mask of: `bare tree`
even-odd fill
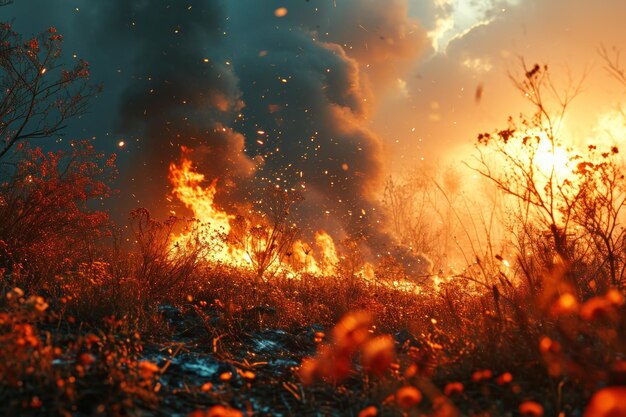
[[[531,69],[522,61],[523,76],[519,77],[510,76],[519,91],[534,105],[535,112],[531,117],[521,116],[519,122],[509,117],[509,125],[506,129],[498,130],[495,134],[485,133],[478,136],[478,154],[474,159],[479,163],[469,167],[497,185],[504,193],[517,199],[522,203],[522,217],[540,221],[552,237],[555,250],[563,259],[569,258],[566,238],[577,193],[570,187],[571,182],[558,176],[556,164],[550,164],[542,170],[537,163],[542,147],[554,159],[561,142],[558,137],[560,124],[569,105],[580,89],[580,84],[573,86],[560,95],[550,78],[547,66],[534,65]],[[547,94],[557,104],[552,107],[548,104]],[[543,146],[542,142],[547,142],[547,147]]]
[[[538,261],[548,268],[557,260],[568,267],[564,279],[583,296],[587,293],[598,291],[601,286],[622,286],[624,274],[624,230],[621,224],[626,197],[626,185],[621,167],[615,157],[619,151],[616,146],[601,152],[594,144],[579,154],[565,148],[560,138],[560,124],[572,100],[580,90],[581,83],[571,83],[568,89],[559,92],[551,80],[547,66],[527,67],[522,60],[523,75],[511,78],[515,85],[533,105],[535,112],[531,117],[521,116],[517,122],[509,118],[509,126],[505,129],[478,135],[476,163],[470,167],[494,184],[517,205],[517,228],[514,233],[518,246],[518,262],[532,289],[538,285],[537,268],[532,264]],[[558,167],[557,152],[565,153],[567,167]],[[541,165],[538,161],[542,152],[549,163]]]
[[[621,61],[621,51],[615,47],[612,48],[611,51],[607,50],[605,46],[601,46],[598,51],[599,55],[603,60],[605,64],[605,69],[609,75],[615,79],[624,86],[626,86],[626,72],[623,67]]]
[[[61,51],[63,38],[54,27],[26,41],[12,29],[9,23],[0,23],[0,158],[4,157],[14,145],[20,142],[51,137],[60,133],[68,119],[81,115],[86,111],[87,102],[99,90],[87,82],[89,75],[89,67],[87,61],[79,60],[72,68],[66,69],[61,64]]]
[[[286,191],[269,186],[265,191],[263,198],[256,202],[257,207],[252,217],[237,216],[232,227],[230,238],[246,252],[258,280],[267,272],[278,267],[291,250],[299,234],[299,229],[290,220],[291,209],[294,204],[301,199],[300,194]]]

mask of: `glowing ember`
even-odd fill
[[[278,8],[274,11],[274,15],[277,17],[283,17],[287,15],[288,13],[288,12],[287,8],[283,7],[279,7],[281,8]]]

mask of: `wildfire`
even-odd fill
[[[173,186],[172,194],[188,208],[193,212],[194,218],[200,222],[203,233],[209,236],[209,238],[228,236],[231,230],[230,222],[236,217],[216,208],[214,201],[217,190],[217,179],[214,179],[205,187],[206,179],[204,175],[195,171],[192,162],[187,156],[192,152],[187,148],[182,146],[182,156],[180,164],[171,163],[169,167],[169,180]],[[244,251],[231,245],[219,245],[214,252],[214,256],[217,261],[235,266],[250,265],[250,259]],[[182,242],[190,238],[190,231],[185,231],[175,240],[174,244]]]
[[[171,163],[169,167],[169,179],[172,185],[172,195],[192,211],[194,219],[198,221],[203,235],[209,239],[221,241],[212,254],[216,261],[227,265],[259,270],[260,259],[268,252],[268,234],[262,231],[269,225],[258,224],[261,219],[242,219],[217,207],[215,203],[215,197],[218,192],[218,179],[208,180],[203,174],[196,171],[190,158],[192,150],[183,147],[180,163]],[[301,240],[295,240],[285,252],[283,256],[277,256],[276,262],[266,261],[269,269],[293,277],[300,273],[328,276],[336,274],[342,258],[338,253],[333,237],[323,229],[315,232],[314,247]],[[366,279],[374,279],[374,267],[370,264],[366,262],[356,274]],[[192,231],[186,230],[175,239],[174,245],[189,241]],[[248,230],[248,235],[235,239],[231,238],[239,229]],[[245,222],[243,229],[241,221]]]

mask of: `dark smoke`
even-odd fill
[[[235,76],[223,56],[221,36],[224,17],[217,1],[194,0],[182,2],[162,1],[120,1],[108,3],[103,14],[111,17],[103,25],[101,35],[114,50],[125,44],[126,53],[133,54],[129,70],[135,78],[123,91],[120,107],[119,132],[132,138],[138,138],[141,144],[132,161],[129,175],[130,191],[138,197],[136,202],[155,211],[169,209],[165,199],[168,188],[168,165],[180,158],[182,146],[194,149],[192,156],[199,170],[209,178],[219,178],[222,187],[242,182],[254,174],[254,164],[244,153],[244,137],[229,127],[243,105]],[[219,195],[226,198],[233,189]]]
[[[406,15],[406,2],[399,0],[386,2],[347,0],[339,7],[302,2],[289,5],[289,14],[283,18],[274,17],[273,11],[284,4],[277,1],[242,0],[221,5],[216,1],[194,1],[182,2],[150,1],[128,3],[120,1],[104,7],[111,11],[104,34],[115,32],[116,38],[106,38],[111,45],[128,44],[135,81],[124,89],[120,117],[120,131],[126,135],[139,138],[143,144],[135,159],[130,177],[133,191],[141,204],[150,207],[165,207],[168,165],[179,157],[181,145],[193,148],[197,168],[209,178],[219,178],[221,186],[233,185],[232,189],[220,193],[223,203],[246,199],[256,199],[266,183],[299,189],[304,185],[304,201],[297,209],[302,225],[329,230],[336,236],[362,237],[371,253],[391,252],[402,257],[412,273],[423,273],[426,260],[395,247],[393,237],[382,232],[379,204],[375,196],[384,172],[384,148],[382,139],[368,127],[368,116],[373,100],[370,90],[383,88],[404,62],[415,56],[423,45],[423,32]]]

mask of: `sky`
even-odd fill
[[[105,88],[91,104],[89,113],[69,125],[64,138],[94,138],[98,149],[119,154],[119,192],[112,211],[123,216],[133,207],[144,206],[163,216],[172,208],[167,177],[169,164],[181,156],[181,145],[193,150],[191,156],[199,172],[219,180],[218,202],[225,207],[256,196],[265,184],[302,188],[306,203],[299,206],[300,215],[309,222],[347,234],[362,233],[374,242],[386,243],[390,237],[381,232],[380,192],[386,177],[436,166],[456,166],[470,157],[477,134],[506,126],[507,117],[531,110],[509,79],[509,74],[520,74],[520,60],[548,65],[560,89],[584,76],[584,87],[564,122],[569,141],[586,141],[590,135],[610,142],[623,128],[623,119],[616,117],[625,89],[607,75],[597,50],[602,46],[624,48],[626,4],[623,0],[403,0],[18,0],[0,9],[0,21],[10,21],[26,37],[54,26],[65,36],[64,54],[68,61],[82,57],[91,64],[92,80]]]

